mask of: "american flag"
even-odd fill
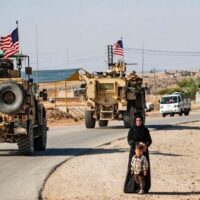
[[[115,55],[124,56],[124,53],[122,40],[118,40],[113,46],[113,54]]]
[[[0,44],[0,48],[3,52],[3,58],[5,59],[19,52],[19,45],[18,32],[18,28],[16,28],[12,33],[7,36],[1,37]]]

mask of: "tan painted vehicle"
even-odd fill
[[[109,68],[107,72],[90,74],[86,73],[82,77],[86,84],[85,96],[86,100],[85,123],[86,128],[94,128],[97,120],[100,127],[104,127],[108,125],[108,121],[115,120],[124,120],[124,127],[131,127],[133,124],[134,115],[138,114],[142,115],[145,119],[145,89],[142,85],[142,79],[137,76],[135,72],[126,75],[126,63],[120,61],[116,64],[110,63]]]
[[[0,142],[3,143],[5,142],[10,143],[17,143],[19,151],[26,154],[30,154],[36,151],[44,151],[46,148],[47,135],[47,131],[46,114],[45,109],[42,103],[36,96],[34,92],[36,88],[34,82],[28,77],[32,73],[32,69],[29,65],[29,57],[24,55],[20,55],[11,59],[3,60],[0,54]],[[28,63],[28,67],[25,67],[26,75],[25,73],[26,79],[21,78],[21,69],[23,63]],[[17,70],[14,66],[14,62],[16,62]]]

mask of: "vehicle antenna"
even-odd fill
[[[144,67],[144,46],[143,44],[142,53],[142,78],[143,80]]]
[[[37,84],[39,84],[39,72],[38,59],[38,28],[36,24],[36,65],[37,69],[36,67],[37,74],[37,78],[36,81],[37,79]]]

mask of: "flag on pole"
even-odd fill
[[[19,53],[19,41],[18,32],[18,28],[16,28],[12,33],[7,36],[1,37],[0,44],[0,48],[3,52],[3,58],[5,59],[17,53]]]
[[[124,56],[124,53],[122,40],[118,40],[113,46],[113,54],[115,55]]]

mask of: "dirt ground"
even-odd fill
[[[102,146],[84,155],[73,158],[67,161],[59,167],[57,169],[49,178],[46,183],[42,195],[43,199],[48,200],[71,200],[75,199],[94,200],[111,200],[148,199],[152,200],[169,199],[182,199],[186,200],[196,199],[200,199],[200,175],[199,171],[200,167],[200,159],[199,155],[200,143],[200,122],[196,122],[194,123],[184,124],[170,127],[164,130],[154,131],[151,132],[153,143],[150,148],[151,169],[152,185],[149,193],[144,195],[134,194],[123,194],[123,186],[127,168],[129,147],[126,140],[127,138],[115,141],[110,144]]]

